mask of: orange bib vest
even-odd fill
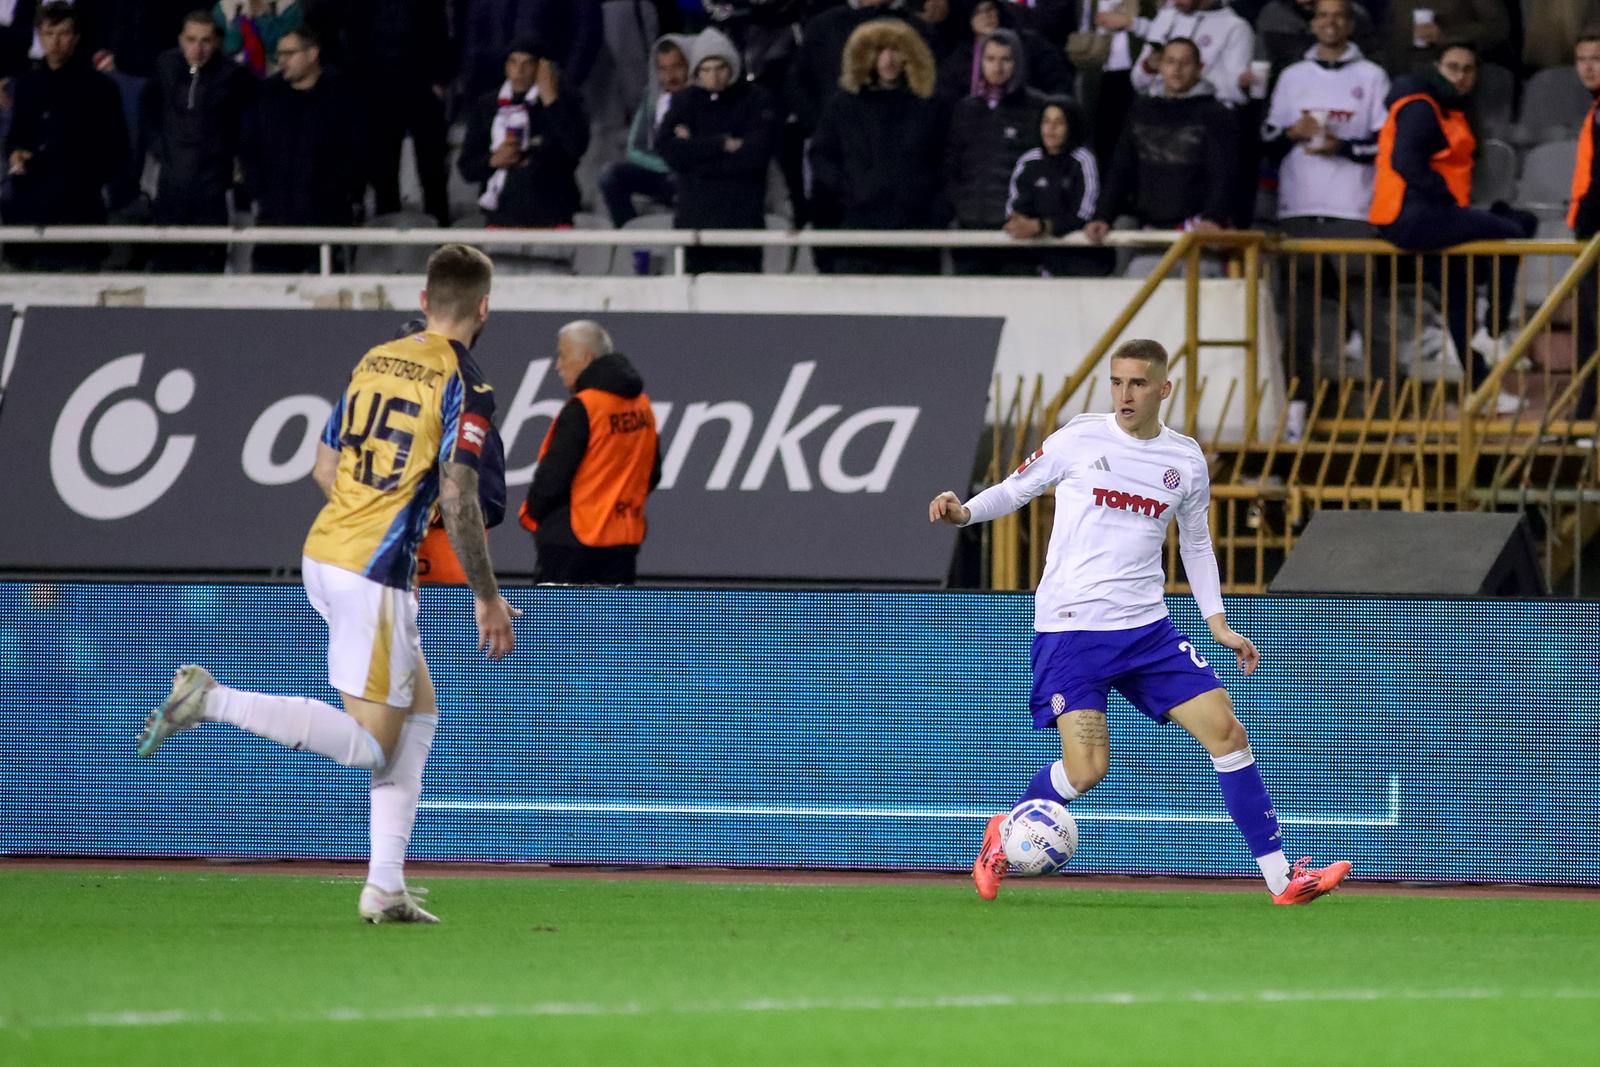
[[[418,548],[416,577],[419,584],[468,585],[465,572],[453,550],[443,526],[430,526]]]
[[[1578,141],[1578,150],[1571,188],[1571,196],[1567,217],[1568,229],[1576,229],[1580,203],[1589,190],[1591,182],[1594,150],[1594,128],[1597,110],[1600,106],[1600,99],[1588,111]]]
[[[1415,93],[1396,100],[1390,109],[1379,136],[1374,192],[1368,221],[1375,225],[1387,225],[1399,218],[1406,189],[1406,181],[1394,168],[1392,162],[1399,110],[1415,101],[1426,101],[1433,110],[1447,142],[1446,146],[1431,157],[1430,165],[1444,180],[1457,205],[1465,208],[1470,201],[1474,153],[1477,142],[1464,113],[1452,111],[1447,116],[1432,97],[1424,93]]]
[[[656,424],[647,394],[629,399],[598,389],[584,389],[575,394],[587,412],[590,430],[588,448],[578,467],[569,492],[571,529],[579,543],[593,548],[641,544],[646,533],[645,508],[657,447]],[[554,427],[553,422],[538,453],[542,462],[549,448]],[[534,530],[538,523],[523,515],[523,525]]]

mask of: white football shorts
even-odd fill
[[[411,707],[417,670],[422,658],[418,621],[418,602],[415,592],[387,586],[350,571],[305,557],[302,561],[303,582],[308,598],[329,627],[328,674],[330,684],[343,693],[402,709]]]

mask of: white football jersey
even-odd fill
[[[1204,618],[1223,612],[1219,574],[1208,527],[1209,475],[1204,454],[1196,441],[1163,425],[1156,437],[1143,441],[1124,432],[1109,413],[1080,414],[1055,433],[1006,480],[979,493],[966,503],[974,522],[988,521],[1014,511],[1050,488],[1055,487],[1055,516],[1043,575],[1036,593],[1035,628],[1039,631],[1134,629],[1165,618],[1163,548],[1169,524],[1176,518],[1186,573]]]
[[[1267,139],[1278,137],[1308,112],[1327,111],[1326,127],[1332,137],[1360,146],[1357,159],[1310,153],[1303,144],[1294,144],[1279,166],[1278,217],[1316,216],[1366,221],[1374,193],[1376,138],[1386,119],[1390,80],[1381,67],[1363,58],[1354,44],[1346,49],[1345,59],[1336,65],[1317,63],[1313,47],[1305,59],[1286,68],[1275,87],[1263,131]]]

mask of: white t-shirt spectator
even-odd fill
[[[1286,67],[1275,88],[1263,129],[1263,140],[1268,143],[1285,136],[1285,131],[1310,112],[1327,111],[1326,131],[1344,144],[1340,153],[1335,155],[1311,153],[1298,141],[1284,158],[1279,171],[1279,218],[1314,216],[1366,221],[1372,198],[1377,135],[1385,120],[1390,82],[1385,70],[1367,59],[1353,43],[1335,63],[1315,60],[1316,48],[1310,49],[1305,60]]]

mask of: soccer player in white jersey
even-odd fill
[[[1113,412],[1079,415],[1055,433],[1008,478],[962,503],[954,492],[942,492],[929,503],[929,520],[961,526],[1000,518],[1055,486],[1055,518],[1044,571],[1036,594],[1031,707],[1035,728],[1059,730],[1063,756],[1034,775],[1022,797],[1069,803],[1104,778],[1110,763],[1106,697],[1113,686],[1149,719],[1181,725],[1211,755],[1228,812],[1252,850],[1276,904],[1305,904],[1331,891],[1348,875],[1351,865],[1343,860],[1317,870],[1304,858],[1291,867],[1285,856],[1273,806],[1227,692],[1196,646],[1170,622],[1163,595],[1162,549],[1169,523],[1177,517],[1182,558],[1193,593],[1214,640],[1235,652],[1240,670],[1248,676],[1260,661],[1256,647],[1227,624],[1208,526],[1209,476],[1205,458],[1197,442],[1161,424],[1160,404],[1171,393],[1165,348],[1153,340],[1132,340],[1119,347],[1110,361]],[[1008,866],[999,835],[1005,813],[990,818],[972,874],[981,898],[994,899]]]
[[[493,427],[494,392],[469,353],[487,317],[493,264],[476,248],[451,243],[431,256],[421,304],[426,328],[372,349],[359,361],[324,433],[312,475],[328,498],[304,542],[302,569],[307,596],[329,625],[328,681],[342,696],[345,712],[314,699],[248,692],[219,684],[203,666],[179,667],[168,698],[148,717],[138,755],[152,756],[170,736],[206,721],[225,723],[296,750],[316,752],[348,767],[371,770],[370,865],[357,913],[368,922],[438,922],[404,881],[403,865],[421,793],[422,776],[437,727],[437,700],[417,630],[416,553],[436,507],[472,592],[480,645],[496,661],[514,650],[513,608],[500,594],[489,557],[478,493],[479,464]]]

